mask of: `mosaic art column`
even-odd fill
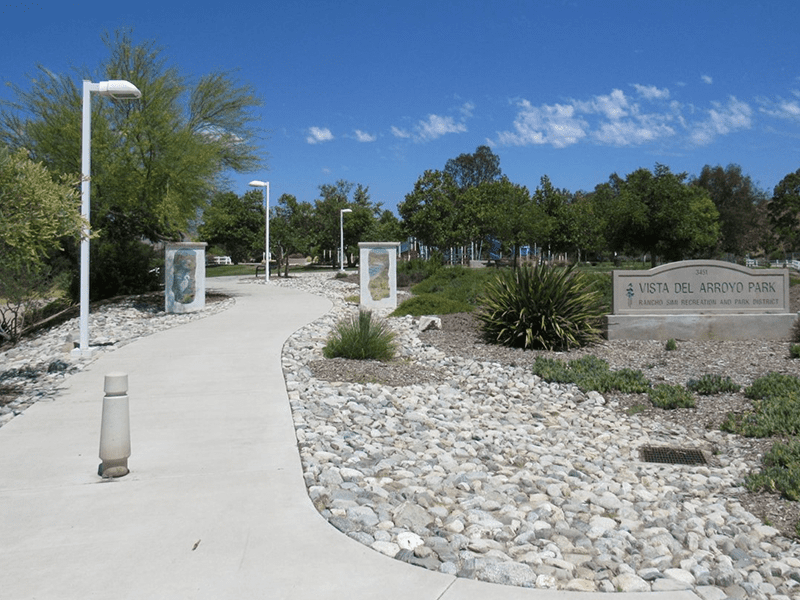
[[[397,285],[396,270],[399,242],[359,242],[360,306],[367,309],[378,308],[387,308],[394,309],[397,305]]]
[[[171,243],[166,245],[165,254],[165,312],[170,313],[186,313],[201,310],[205,307],[205,253],[206,243]]]

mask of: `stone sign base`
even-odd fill
[[[635,340],[668,340],[672,338],[678,340],[746,340],[755,339],[778,340],[789,340],[798,315],[793,313],[763,314],[701,314],[655,315],[640,314],[634,315],[606,315],[605,320],[606,335],[608,340],[630,339]]]

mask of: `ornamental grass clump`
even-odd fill
[[[562,350],[581,347],[599,342],[601,338],[600,326],[603,309],[600,293],[589,284],[581,273],[575,271],[574,265],[567,268],[539,265],[532,267],[525,266],[502,273],[486,285],[477,317],[481,325],[482,336],[486,342],[511,347],[527,349]]]
[[[360,360],[371,360],[388,361],[393,358],[396,350],[394,342],[395,335],[384,321],[372,317],[371,311],[360,311],[357,316],[342,320],[336,325],[323,350],[323,355],[327,358],[344,358]]]

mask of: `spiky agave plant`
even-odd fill
[[[601,340],[601,318],[603,311],[600,293],[590,286],[581,273],[577,272],[574,265],[566,268],[538,265],[533,267],[525,266],[501,274],[486,286],[477,315],[484,339],[490,343],[526,349],[565,350],[593,344]]]

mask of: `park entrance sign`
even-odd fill
[[[606,317],[608,339],[708,339],[731,340],[756,339],[789,339],[796,315],[789,311],[789,277],[787,269],[751,269],[728,262],[693,260],[667,264],[648,270],[613,271],[613,314]]]

